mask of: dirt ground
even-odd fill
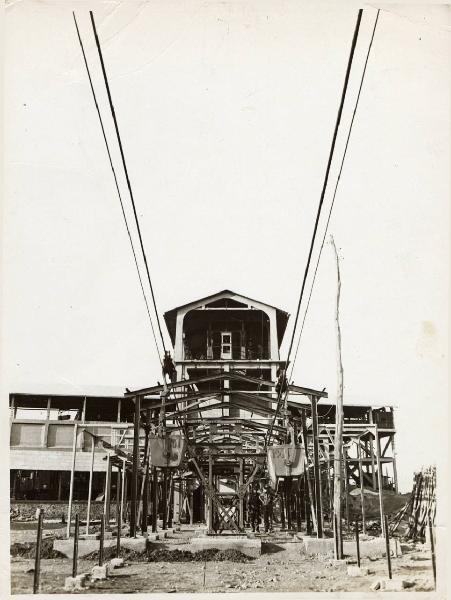
[[[87,593],[185,592],[268,592],[345,591],[349,592],[370,591],[371,584],[376,580],[388,576],[386,559],[362,560],[362,565],[371,569],[372,573],[365,577],[348,577],[346,563],[337,564],[330,558],[307,557],[302,550],[303,546],[300,541],[295,542],[285,535],[276,533],[271,536],[263,537],[262,556],[247,563],[229,562],[128,562],[123,568],[112,571],[107,581],[88,583]],[[428,591],[433,589],[432,568],[429,552],[424,551],[421,545],[403,545],[403,556],[392,560],[393,577],[408,580],[411,591]],[[63,593],[65,577],[71,575],[72,563],[70,559],[57,558],[41,560],[41,593]],[[15,557],[11,559],[11,594],[23,594],[32,592],[34,560]],[[192,529],[184,528],[156,547],[171,549],[187,547],[193,533]],[[95,564],[95,560],[80,559],[78,565],[78,573],[89,572]],[[34,532],[29,531],[28,539],[23,531],[11,531],[12,541],[31,541]],[[62,534],[61,530],[46,530],[45,534]]]

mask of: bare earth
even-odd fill
[[[368,591],[375,580],[387,577],[386,559],[363,560],[361,565],[371,568],[371,575],[364,577],[348,577],[346,564],[335,564],[332,559],[309,557],[302,554],[302,542],[280,541],[265,537],[264,552],[259,558],[248,563],[222,562],[176,562],[128,563],[123,568],[112,571],[107,581],[87,584],[86,593],[187,592],[266,592],[345,591],[349,592]],[[403,556],[392,560],[393,577],[408,580],[411,591],[428,591],[433,589],[432,567],[429,552],[424,551],[421,545],[403,545]],[[71,574],[72,563],[71,559],[41,559],[41,593],[64,593],[64,579]],[[11,594],[32,593],[34,559],[11,558]],[[174,534],[164,545],[167,549],[187,547],[192,532],[187,529]],[[96,561],[80,559],[78,565],[78,573],[90,572]],[[12,541],[31,541],[33,536],[22,531],[12,531]]]

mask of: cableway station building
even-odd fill
[[[274,444],[287,444],[287,423],[291,432],[291,443],[304,447],[305,467],[292,488],[280,488],[281,479],[275,483],[285,501],[285,519],[304,518],[311,508],[314,524],[327,519],[331,508],[331,480],[335,426],[335,406],[325,392],[297,386],[289,381],[282,407],[278,408],[280,376],[286,367],[279,352],[290,315],[285,311],[227,290],[169,310],[164,316],[169,335],[174,347],[174,376],[168,381],[142,390],[126,391],[123,396],[46,395],[14,392],[10,394],[10,493],[12,513],[33,514],[37,507],[45,506],[47,514],[66,517],[69,497],[83,516],[88,502],[108,516],[114,513],[113,505],[121,503],[124,520],[138,518],[129,501],[137,501],[137,477],[142,491],[140,517],[155,526],[157,519],[213,524],[213,506],[232,505],[236,529],[246,524],[246,494],[252,481],[269,478],[265,463],[269,430]],[[373,491],[397,491],[394,412],[391,406],[349,405],[344,403],[345,485],[347,493],[362,486]],[[155,465],[151,440],[161,433],[162,427],[168,436],[184,435],[187,445],[186,453],[176,467]],[[138,455],[134,450],[138,441]]]

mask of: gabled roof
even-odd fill
[[[164,313],[165,322],[173,344],[175,343],[176,317],[179,311],[192,305],[202,304],[213,301],[215,298],[224,297],[228,297],[232,298],[237,296],[246,300],[250,303],[257,303],[276,310],[278,337],[279,347],[281,343],[286,329],[289,316],[289,313],[262,301],[253,299],[242,294],[237,293],[230,290],[226,289],[199,299],[197,299],[174,308]]]

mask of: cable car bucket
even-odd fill
[[[153,434],[149,435],[150,459],[150,464],[155,467],[176,467],[180,466],[185,454],[187,446],[185,437],[179,434],[174,434],[161,436]]]
[[[274,485],[279,477],[298,477],[304,472],[305,462],[305,453],[304,448],[298,445],[289,444],[273,446],[267,448],[267,466],[269,475]]]

